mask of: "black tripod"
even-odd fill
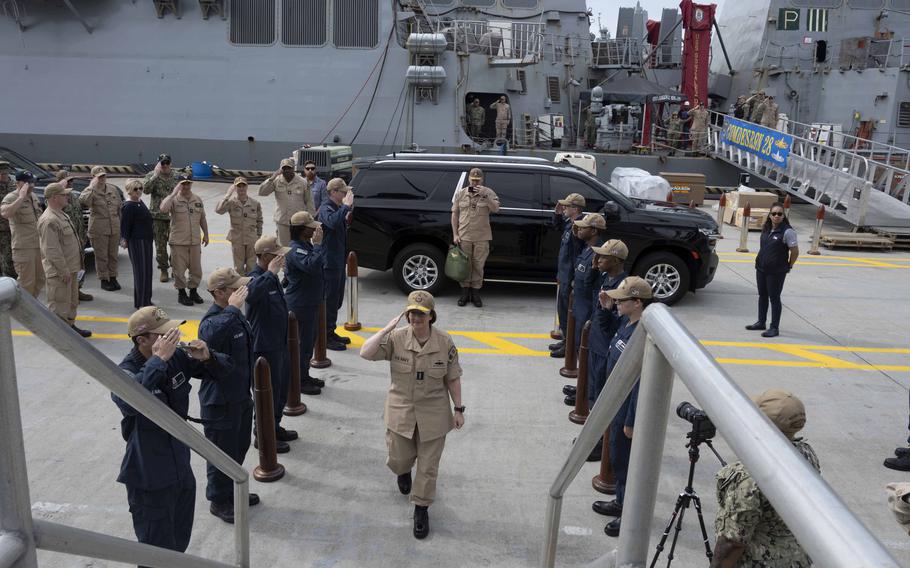
[[[707,557],[711,561],[713,555],[702,512],[701,501],[693,487],[693,482],[695,466],[700,456],[698,445],[703,442],[710,448],[720,461],[722,465],[726,464],[711,443],[710,439],[705,439],[695,436],[691,432],[687,435],[692,439],[686,444],[690,462],[687,484],[683,491],[679,495],[674,509],[660,540],[656,546],[656,551],[651,561],[650,568],[655,567],[675,521],[675,530],[668,555],[667,568],[672,563],[675,549],[682,526],[684,515],[690,504],[694,504],[699,523]]]

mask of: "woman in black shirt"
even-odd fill
[[[771,320],[770,327],[762,333],[762,337],[774,337],[779,335],[779,324],[782,311],[781,293],[786,276],[796,261],[799,254],[797,234],[790,224],[784,213],[784,205],[776,202],[770,209],[770,213],[762,228],[760,249],[755,261],[757,286],[759,295],[758,312],[758,320],[753,324],[746,326],[746,330],[765,330],[769,301],[771,308]]]
[[[152,289],[152,262],[153,222],[150,211],[141,199],[142,191],[142,182],[138,180],[131,180],[125,185],[129,200],[124,202],[121,209],[121,224],[120,228],[121,240],[121,247],[128,249],[134,280],[134,306],[137,310],[142,307],[153,305],[151,301]]]

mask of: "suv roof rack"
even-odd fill
[[[416,153],[395,153],[388,154],[384,157],[399,160],[417,160],[440,161],[469,161],[482,162],[505,163],[543,163],[552,164],[553,162],[544,158],[524,156],[516,156],[460,154],[446,154],[442,153],[438,154]]]

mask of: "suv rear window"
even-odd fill
[[[440,171],[422,170],[395,170],[367,169],[361,171],[356,183],[355,194],[358,199],[368,199],[372,198],[389,199],[424,200],[431,196],[444,173]]]
[[[578,179],[559,175],[551,175],[549,178],[549,194],[544,203],[549,207],[555,207],[557,201],[564,198],[571,193],[577,193],[585,197],[586,203],[584,210],[590,212],[599,212],[603,209],[605,202],[610,200],[596,188]]]

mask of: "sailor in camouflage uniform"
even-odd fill
[[[12,245],[10,225],[7,219],[0,217],[0,277],[4,276],[12,278],[18,278],[18,277],[13,265],[11,243]],[[16,184],[10,175],[11,168],[9,162],[5,161],[0,161],[0,202],[8,194],[16,190]]]
[[[165,282],[169,281],[168,271],[169,267],[168,244],[170,233],[170,215],[160,212],[160,203],[171,194],[177,183],[177,179],[171,168],[171,157],[166,154],[161,154],[154,170],[148,173],[143,180],[143,192],[151,196],[151,201],[149,209],[153,217],[154,238],[157,264],[160,271],[160,281]]]
[[[811,559],[800,546],[793,534],[771,505],[742,463],[738,461],[722,468],[717,475],[717,495],[719,508],[715,521],[717,538],[714,557],[709,565],[713,568],[728,566],[763,568],[800,568],[812,566]],[[801,438],[794,437],[805,426],[805,411],[803,403],[791,393],[781,390],[771,389],[752,399],[756,404],[793,444],[800,453],[806,458],[815,470],[819,471],[818,459],[812,447]]]

